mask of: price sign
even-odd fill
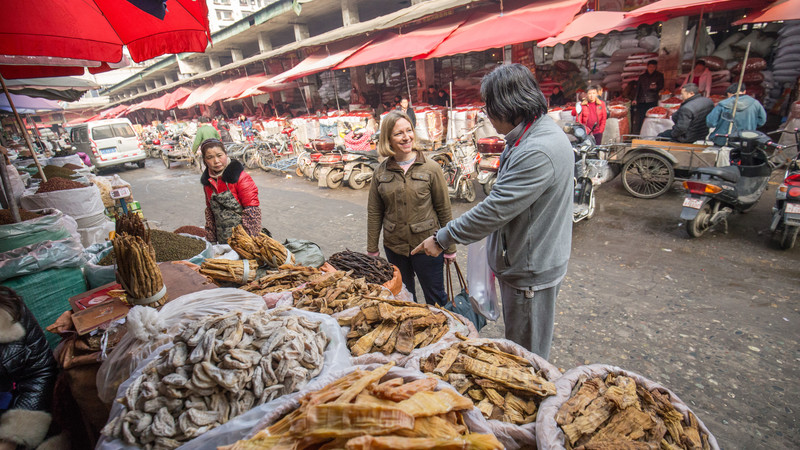
[[[131,194],[130,189],[127,187],[120,187],[122,188],[118,188],[111,191],[110,195],[112,199],[119,199],[129,197]]]

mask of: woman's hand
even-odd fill
[[[439,256],[443,251],[435,241],[433,236],[427,238],[414,249],[412,250],[411,255],[422,253],[435,257]]]

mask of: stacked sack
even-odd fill
[[[792,87],[800,75],[800,21],[794,21],[785,23],[778,33],[771,66],[771,72],[765,72],[766,81],[770,84],[767,97],[764,102],[766,108],[772,107],[784,94],[784,90]]]
[[[763,72],[767,67],[767,63],[763,58],[757,57],[748,59],[744,68],[742,68],[742,64],[738,63],[731,68],[731,73],[733,77],[733,82],[738,82],[742,70],[744,70],[744,75],[742,78],[742,82],[747,94],[757,99],[761,99],[764,94],[764,90],[763,83],[765,79]]]

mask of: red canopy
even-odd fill
[[[502,47],[507,45],[547,38],[558,34],[566,27],[585,4],[585,0],[545,0],[519,7],[500,14],[497,6],[482,8],[471,16],[437,47],[433,51],[413,59],[425,59]]]
[[[400,34],[393,32],[388,32],[368,45],[362,48],[334,68],[340,69],[412,57],[430,52],[455,31],[466,19],[467,15],[458,15],[426,25],[404,34]]]
[[[116,117],[116,115],[120,114],[128,109],[130,105],[118,105],[118,106],[108,109],[99,113],[97,117],[102,118],[107,118]]]
[[[294,67],[276,76],[270,81],[274,84],[290,81],[323,71],[331,68],[339,64],[344,60],[360,49],[369,44],[369,40],[368,42],[349,47],[335,51],[332,49],[323,49],[309,56],[301,61]]]
[[[739,25],[747,23],[755,23],[781,21],[800,20],[800,0],[783,0],[774,3],[753,14],[748,14],[745,18],[733,23],[733,25]]]
[[[257,85],[269,79],[270,78],[263,75],[254,76],[244,77],[232,80],[231,82],[215,92],[210,96],[205,99],[205,104],[209,105],[219,100],[225,100],[236,97],[249,88]]]
[[[625,14],[625,17],[641,17],[646,16],[654,21],[665,21],[675,17],[687,16],[719,11],[725,11],[756,7],[769,3],[769,0],[661,0],[631,11]]]
[[[186,98],[182,103],[178,105],[178,108],[183,109],[187,109],[191,107],[202,103],[202,101],[205,97],[206,92],[211,89],[212,89],[213,85],[209,83],[201,86],[193,90],[190,95],[186,97]]]
[[[625,18],[625,12],[597,11],[591,11],[577,16],[559,35],[537,42],[538,47],[551,47],[561,43],[578,40],[584,37],[593,37],[598,34],[606,34],[612,31],[620,31],[630,28],[635,28],[642,24],[648,24],[656,21],[645,18]]]
[[[267,93],[280,91],[299,87],[298,82],[276,83],[272,82],[274,78],[270,78],[257,85],[248,88],[234,98],[230,98],[226,101],[230,101]]]
[[[165,111],[176,107],[178,103],[179,103],[191,94],[191,90],[182,87],[178,87],[175,91],[162,95],[162,96],[152,100],[148,104],[149,108]]]

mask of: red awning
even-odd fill
[[[642,17],[647,16],[655,21],[665,21],[677,17],[693,15],[697,15],[704,13],[759,7],[769,3],[769,0],[661,0],[631,11],[625,14],[625,17]]]
[[[130,106],[127,110],[127,112],[131,112],[138,111],[138,110],[150,108],[149,104],[154,100],[145,100],[143,101]],[[109,117],[111,117],[110,114]]]
[[[274,77],[268,79],[257,85],[250,87],[235,97],[231,98],[225,101],[236,100],[258,95],[285,90],[292,89],[299,87],[299,83],[295,82],[279,83],[274,83],[273,81]]]
[[[215,86],[209,83],[201,86],[193,90],[191,94],[177,107],[183,109],[187,109],[196,105],[203,104],[203,100],[207,97],[206,93]],[[207,95],[209,95],[214,92],[212,92]]]
[[[361,49],[335,67],[335,69],[340,69],[359,66],[411,57],[428,53],[438,46],[460,26],[466,20],[467,16],[462,14],[428,24],[403,34],[388,32]]]
[[[426,59],[502,47],[507,45],[547,38],[558,34],[566,27],[585,4],[585,0],[544,0],[507,11],[501,15],[498,10],[498,6],[485,7],[474,13],[432,52],[413,59]]]
[[[149,101],[147,107],[153,109],[165,111],[176,107],[178,103],[179,103],[191,94],[191,90],[181,87],[172,92],[163,95],[155,99]]]
[[[559,34],[557,36],[546,39],[537,43],[538,47],[551,47],[557,44],[578,40],[584,37],[593,37],[599,34],[606,34],[612,31],[621,31],[630,28],[635,28],[642,24],[649,24],[657,21],[646,18],[625,18],[625,12],[597,11],[591,11],[580,15]]]
[[[255,76],[244,77],[233,80],[228,84],[214,93],[205,100],[205,104],[209,105],[218,100],[225,100],[236,97],[249,88],[259,84],[269,79],[267,76],[259,75]]]
[[[282,83],[327,70],[339,64],[354,53],[368,44],[370,41],[351,47],[334,51],[334,49],[323,49],[309,56],[301,61],[294,67],[276,76],[271,80],[275,83]]]
[[[782,21],[800,20],[800,0],[782,0],[774,3],[753,14],[748,14],[745,18],[733,23],[733,25],[739,25],[747,23],[756,23]]]
[[[128,110],[129,105],[117,105],[117,106],[101,112],[98,115],[98,117],[103,118],[108,118],[115,117],[123,112]]]

